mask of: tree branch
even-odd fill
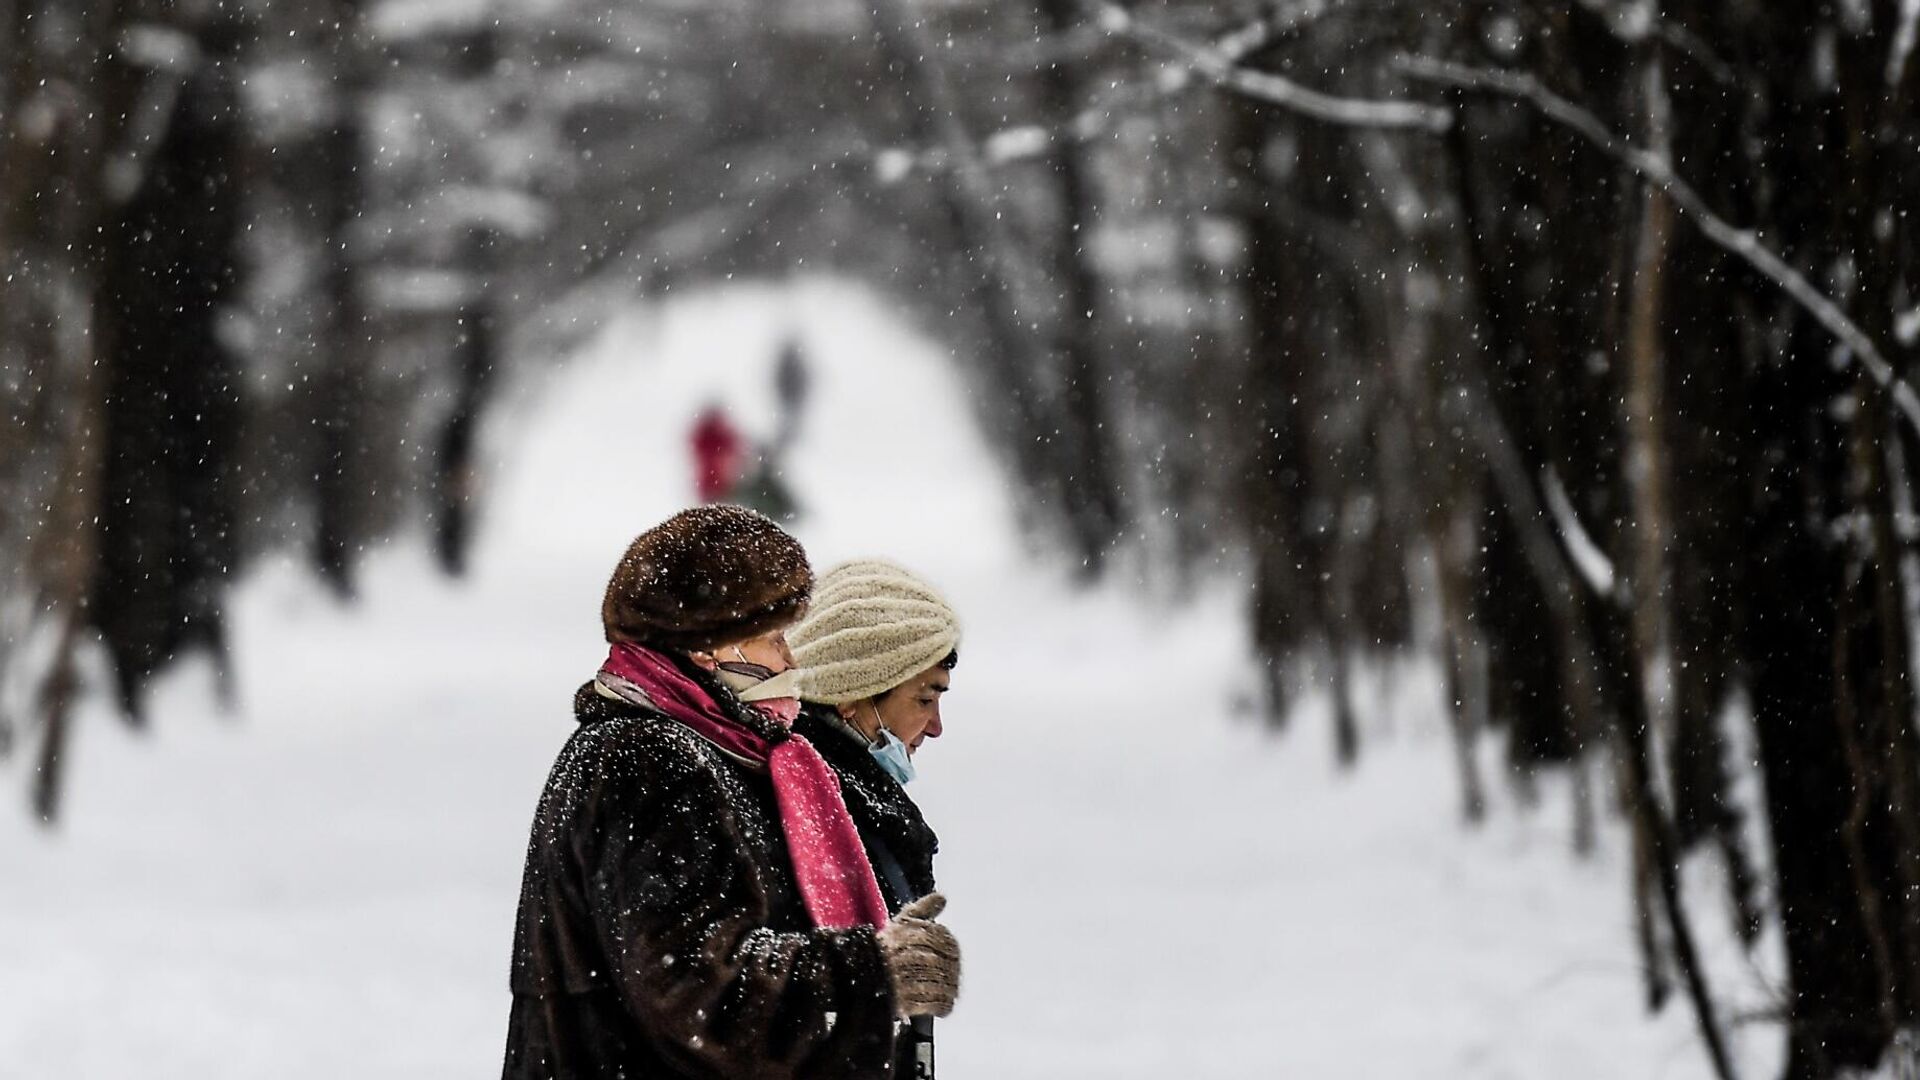
[[[1595,146],[1664,191],[1706,237],[1771,280],[1845,347],[1847,357],[1863,369],[1875,385],[1887,393],[1912,430],[1920,435],[1920,395],[1900,376],[1870,336],[1834,302],[1749,230],[1735,227],[1713,212],[1699,192],[1679,176],[1665,156],[1643,149],[1612,132],[1591,112],[1552,92],[1531,74],[1475,67],[1421,56],[1401,56],[1393,66],[1414,78],[1445,86],[1500,94],[1527,102],[1544,115],[1581,135]]]
[[[1255,35],[1246,43],[1231,38],[1219,45],[1203,45],[1139,22],[1130,11],[1116,3],[1097,4],[1099,23],[1108,33],[1169,53],[1189,70],[1221,87],[1325,122],[1353,127],[1421,130],[1435,133],[1444,132],[1454,119],[1450,110],[1418,102],[1345,98],[1319,92],[1281,76],[1240,66],[1237,61],[1265,38]]]

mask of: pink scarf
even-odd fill
[[[781,817],[798,887],[815,925],[823,928],[884,927],[889,919],[874,873],[842,797],[837,778],[815,748],[805,738],[787,731],[799,704],[790,698],[753,705],[782,732],[770,738],[730,717],[701,686],[676,667],[667,656],[641,645],[614,645],[598,680],[625,700],[653,708],[685,726],[730,755],[768,769]]]

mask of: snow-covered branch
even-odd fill
[[[1612,597],[1610,590],[1598,590],[1593,574],[1577,575],[1580,558],[1569,546],[1568,532],[1549,528],[1550,515],[1532,483],[1531,473],[1482,374],[1477,372],[1455,390],[1468,415],[1466,427],[1480,449],[1490,476],[1517,531],[1521,555],[1541,585],[1543,599],[1556,618],[1570,624],[1578,621],[1577,611],[1583,595],[1577,588],[1583,581],[1604,599]]]
[[[978,164],[990,168],[1040,159],[1060,143],[1085,144],[1111,132],[1127,104],[1142,104],[1161,95],[1162,87],[1152,93],[1132,93],[1133,102],[1106,94],[1062,125],[1023,123],[997,129],[979,138],[977,150]],[[873,166],[882,184],[898,183],[913,175],[935,173],[953,167],[957,159],[948,147],[885,147],[876,152]],[[1121,84],[1123,88],[1136,84]]]
[[[1920,0],[1902,0],[1898,26],[1890,49],[1886,73],[1886,85],[1897,92],[1905,83],[1909,66],[1917,41],[1920,37]]]
[[[1635,145],[1612,131],[1590,111],[1552,92],[1534,76],[1519,72],[1482,68],[1421,56],[1401,56],[1394,65],[1411,77],[1449,87],[1501,94],[1528,102],[1544,115],[1579,134],[1596,147],[1660,188],[1708,239],[1745,262],[1771,280],[1843,345],[1848,358],[1862,367],[1875,384],[1887,392],[1911,428],[1920,435],[1920,396],[1897,372],[1871,337],[1822,291],[1759,239],[1752,230],[1736,227],[1715,213],[1696,189],[1680,177],[1666,157]]]
[[[1451,111],[1422,103],[1404,101],[1348,98],[1325,94],[1273,73],[1248,69],[1237,62],[1258,43],[1240,45],[1240,55],[1216,45],[1200,44],[1145,24],[1120,4],[1099,4],[1100,25],[1110,33],[1166,52],[1192,72],[1223,88],[1330,123],[1356,127],[1445,131],[1452,121]]]
[[[1217,38],[1211,47],[1221,60],[1236,65],[1282,35],[1296,31],[1326,14],[1333,7],[1333,0],[1305,0],[1292,7],[1274,9],[1262,17]],[[1102,11],[1103,22],[1111,17]],[[1104,4],[1105,8],[1117,7],[1117,4]]]
[[[150,158],[165,140],[184,87],[207,59],[196,41],[184,32],[157,24],[138,24],[123,31],[119,54],[141,70],[140,92],[135,107],[127,115],[124,133],[103,166],[106,189],[117,206],[132,198],[146,182]]]
[[[1612,562],[1579,518],[1578,513],[1557,474],[1550,466],[1543,473],[1542,484],[1547,504],[1559,533],[1563,548],[1591,591],[1602,597],[1614,596],[1617,579]]]
[[[979,157],[982,165],[995,167],[1040,159],[1061,141],[1083,145],[1111,132],[1129,107],[1149,105],[1186,89],[1190,84],[1183,68],[1174,79],[1119,81],[1065,123],[1058,125],[1023,123],[998,129],[980,138]],[[1254,21],[1220,36],[1209,48],[1229,62],[1236,63],[1281,32],[1295,26],[1326,9],[1329,0],[1313,0],[1283,14]],[[952,166],[953,158],[945,148],[888,147],[876,152],[874,166],[882,184],[898,183],[917,173],[936,172]],[[1109,36],[1105,29],[1093,29],[1102,41]]]

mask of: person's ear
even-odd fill
[[[696,666],[703,670],[711,672],[717,670],[719,661],[709,652],[701,650],[689,650],[687,654]]]
[[[842,720],[850,724],[854,723],[857,714],[856,703],[843,703],[835,706],[836,711]]]

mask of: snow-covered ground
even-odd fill
[[[1356,772],[1336,773],[1323,719],[1309,711],[1278,741],[1230,707],[1251,682],[1234,599],[1222,590],[1163,607],[1110,588],[1080,594],[1025,556],[965,391],[943,356],[857,292],[815,283],[783,291],[739,287],[622,321],[552,384],[516,402],[497,442],[496,488],[472,580],[455,586],[433,574],[417,543],[399,542],[369,559],[364,603],[342,609],[284,562],[255,568],[233,610],[241,708],[219,715],[204,667],[190,666],[162,682],[151,735],[131,736],[95,704],[81,718],[64,823],[45,833],[24,820],[22,756],[5,765],[10,806],[0,804],[0,1076],[30,1078],[478,1077],[497,1071],[507,1008],[506,961],[529,816],[552,755],[570,731],[569,696],[603,656],[596,611],[605,576],[626,541],[689,498],[684,429],[701,403],[723,399],[750,429],[770,427],[772,357],[783,334],[800,333],[815,373],[813,406],[788,471],[810,513],[800,532],[820,567],[857,554],[886,553],[920,569],[949,590],[968,624],[943,738],[923,750],[915,792],[944,840],[938,869],[968,961],[962,1003],[940,1034],[942,1070],[951,1078],[1457,1078],[1691,1080],[1711,1075],[1683,1003],[1650,1020],[1641,1010],[1622,835],[1611,826],[1595,859],[1572,858],[1559,805],[1529,816],[1500,799],[1490,826],[1461,829],[1445,737],[1419,680],[1407,681]],[[1778,1035],[1754,1026],[1742,1036],[1743,1076],[1777,1073]],[[1719,973],[1745,977],[1711,911],[1701,912]]]

